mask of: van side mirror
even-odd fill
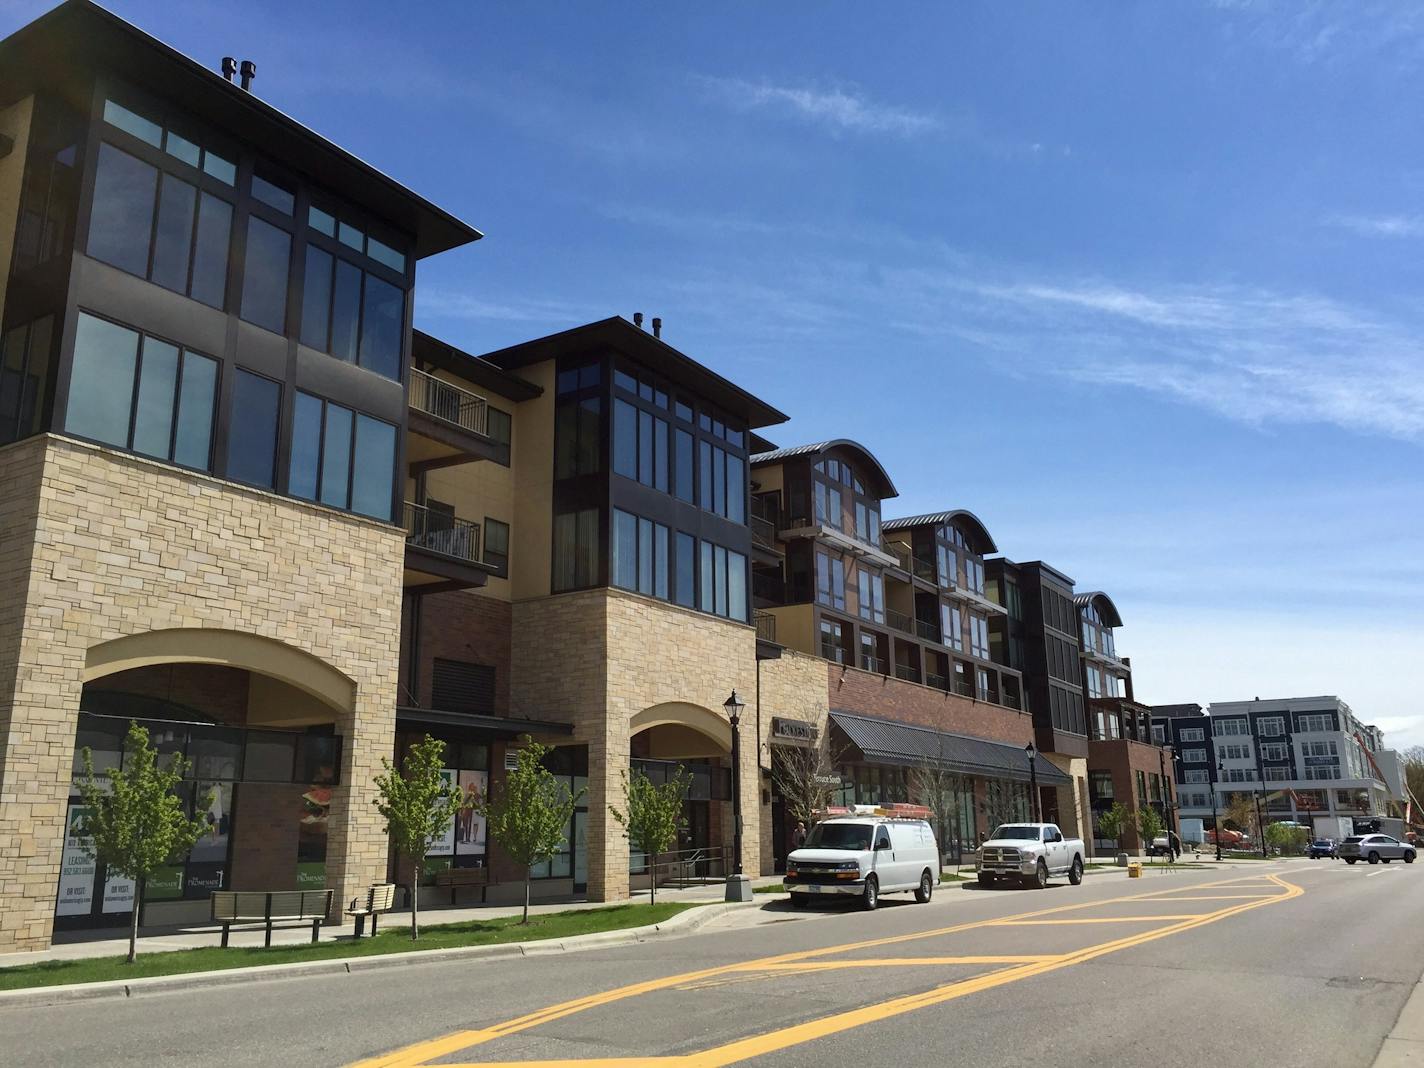
[[[877,841],[874,847],[876,851],[891,849],[889,841],[882,839]]]

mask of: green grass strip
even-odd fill
[[[657,924],[691,907],[695,903],[659,903],[655,905],[635,904],[531,915],[529,925],[520,925],[518,916],[422,926],[419,941],[411,941],[408,923],[402,925],[398,917],[388,917],[378,936],[327,942],[261,947],[212,947],[144,953],[141,937],[137,962],[130,966],[122,956],[39,962],[0,969],[0,990],[131,979],[276,964],[371,956],[426,950],[555,939]]]

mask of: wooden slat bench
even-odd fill
[[[393,909],[396,887],[394,883],[373,884],[364,896],[353,899],[344,914],[354,916],[356,925],[355,937],[359,939],[363,936],[365,920],[368,915],[371,919],[371,936],[375,938],[379,915]]]
[[[450,868],[435,874],[435,882],[436,886],[449,887],[451,894],[451,904],[456,905],[458,890],[467,887],[478,887],[481,891],[481,904],[486,902],[487,888],[492,884],[488,867],[468,867],[466,868]]]
[[[211,896],[211,917],[213,922],[222,924],[222,948],[229,945],[229,927],[235,923],[265,923],[265,946],[270,947],[274,924],[283,923],[289,925],[311,923],[313,944],[318,941],[319,927],[331,910],[334,889],[260,892],[256,891],[212,891]]]

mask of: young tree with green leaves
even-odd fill
[[[185,854],[210,829],[206,818],[190,819],[176,790],[191,765],[178,753],[162,766],[147,730],[132,720],[125,739],[123,765],[96,777],[89,746],[82,748],[83,775],[77,785],[88,814],[82,817],[77,831],[87,840],[86,853],[104,864],[109,872],[133,880],[135,885],[127,962],[135,962],[140,912],[145,880],[158,868]],[[202,800],[198,810],[206,809],[211,800]]]
[[[1144,850],[1150,850],[1155,838],[1165,833],[1165,826],[1161,814],[1151,804],[1145,804],[1137,810],[1136,825]],[[1169,837],[1168,842],[1168,861],[1174,860]]]
[[[1268,844],[1276,849],[1282,854],[1302,852],[1309,842],[1310,834],[1305,828],[1289,826],[1278,822],[1268,826],[1265,831],[1265,839]]]
[[[525,873],[524,907],[521,924],[528,924],[532,867],[553,857],[565,840],[574,809],[583,792],[573,795],[541,763],[549,748],[528,740],[526,735],[526,744],[518,751],[516,767],[506,772],[502,784],[480,807],[487,820],[488,834]]]
[[[418,940],[418,893],[426,856],[431,842],[445,833],[458,812],[476,803],[443,773],[445,743],[427,735],[409,748],[399,773],[383,756],[383,772],[374,778],[378,794],[375,802],[398,853],[411,862],[411,939]]]
[[[1119,801],[1115,801],[1111,808],[1099,815],[1097,823],[1099,832],[1102,837],[1112,839],[1120,851],[1122,839],[1133,825],[1133,812]]]
[[[691,780],[682,767],[678,767],[665,783],[655,784],[639,770],[630,777],[625,770],[623,777],[625,807],[623,811],[610,806],[611,813],[622,826],[631,847],[647,854],[650,870],[650,904],[655,903],[656,881],[656,856],[676,843],[678,832],[684,827],[684,804]]]

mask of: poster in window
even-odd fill
[[[449,856],[454,854],[456,831],[456,820],[452,819],[451,823],[443,831],[432,840],[427,850],[427,856]],[[440,773],[442,780],[452,787],[456,787],[458,780],[458,772],[454,769],[442,769]]]
[[[91,810],[84,806],[74,806],[69,809],[67,830],[63,852],[56,907],[56,916],[87,915],[92,907],[96,862],[88,853],[89,839],[79,833],[80,826]]]
[[[229,781],[221,782],[199,782],[197,786],[194,817],[206,821],[208,831],[196,841],[189,855],[190,860],[200,862],[223,862],[227,860],[231,821],[233,783]],[[327,791],[329,804],[329,788],[319,788]]]
[[[325,866],[328,831],[328,817],[332,796],[332,788],[324,785],[310,784],[301,794],[298,832],[296,886],[301,889],[319,889],[325,887]]]
[[[471,808],[465,808],[456,816],[454,850],[460,855],[483,855],[486,851],[486,821],[484,815]],[[488,774],[482,770],[461,770],[458,774],[458,784],[468,801],[483,798],[487,790]]]
[[[133,880],[114,874],[107,877],[103,887],[102,909],[103,913],[125,913],[132,910],[135,896],[135,884]]]

